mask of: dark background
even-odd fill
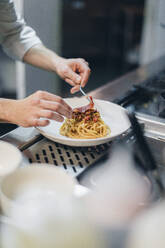
[[[87,86],[85,87],[87,92],[98,87],[119,76],[137,67],[138,65],[138,58],[143,24],[144,2],[143,0],[117,0],[113,1],[109,0],[63,0],[63,35],[62,54],[66,57],[84,57],[90,64],[92,71],[91,77]],[[66,91],[66,96],[70,92],[64,86],[63,90]]]

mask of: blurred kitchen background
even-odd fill
[[[35,29],[38,35],[46,46],[61,55],[68,58],[77,57],[83,57],[89,62],[92,72],[89,82],[85,89],[88,92],[136,68],[140,65],[150,62],[165,53],[165,41],[163,43],[165,22],[163,19],[165,8],[164,0],[74,0],[15,0],[18,9],[25,17],[26,22]],[[53,73],[43,71],[39,69],[13,61],[5,55],[0,48],[0,97],[15,98],[22,98],[34,92],[39,89],[48,91],[65,97],[70,95],[70,87]],[[3,123],[1,130],[2,134],[6,128],[14,128]]]

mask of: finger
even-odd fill
[[[76,86],[72,88],[70,92],[73,94],[79,91],[80,89],[80,85],[76,85]]]
[[[67,110],[63,104],[58,103],[50,101],[41,100],[40,102],[40,106],[46,110],[50,110],[64,116],[68,118],[71,118],[72,114],[72,109],[70,112],[68,109]]]
[[[81,85],[83,88],[86,84],[89,78],[91,71],[89,67],[87,62],[83,59],[79,59],[77,64],[79,75],[80,75],[82,80],[81,81]]]
[[[82,77],[81,86],[84,87],[85,87],[85,86],[87,83],[89,79],[91,71],[87,65],[86,68],[82,74],[81,72]]]
[[[70,85],[74,86],[70,91],[72,95],[73,94],[79,91],[80,89],[80,85],[77,85],[75,86],[74,83],[69,79],[64,80],[67,81]]]
[[[67,78],[66,77],[65,82],[66,82],[72,86],[75,86],[75,83],[71,80]]]
[[[74,72],[69,68],[67,72],[66,78],[67,78],[73,82],[75,84],[73,85],[80,84],[82,79],[80,76],[79,74],[78,76],[78,74]]]
[[[81,58],[80,60],[85,63],[86,63],[87,66],[89,66],[89,64],[85,59]]]
[[[52,111],[46,110],[42,110],[39,112],[39,116],[43,118],[46,118],[60,122],[63,122],[64,120],[63,116],[62,116],[59,114]]]
[[[32,126],[38,127],[36,126],[42,126],[42,127],[46,126],[50,123],[49,120],[45,120],[35,119],[32,121]]]
[[[80,84],[75,85],[74,82],[73,82],[69,79],[64,80],[69,83],[71,86],[76,87],[76,90],[78,87],[78,92],[80,88]]]
[[[45,91],[40,91],[38,92],[39,96],[39,97],[41,100],[42,102],[42,99],[54,102],[56,102],[64,106],[64,108],[66,108],[70,113],[72,110],[72,108],[60,97]]]

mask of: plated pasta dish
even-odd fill
[[[94,139],[104,137],[108,135],[110,135],[111,131],[110,129],[105,123],[102,119],[99,112],[95,109],[94,110],[94,106],[92,98],[91,99],[91,103],[87,105],[73,110],[73,114],[71,119],[66,119],[64,123],[62,125],[60,129],[60,134],[67,137],[75,139]]]

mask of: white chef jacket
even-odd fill
[[[31,27],[27,26],[24,20],[16,11],[15,6],[13,0],[0,0],[0,44],[1,44],[4,51],[11,57],[15,59],[22,60],[24,56],[25,53],[33,46],[41,43],[41,40],[37,36],[35,32]]]

